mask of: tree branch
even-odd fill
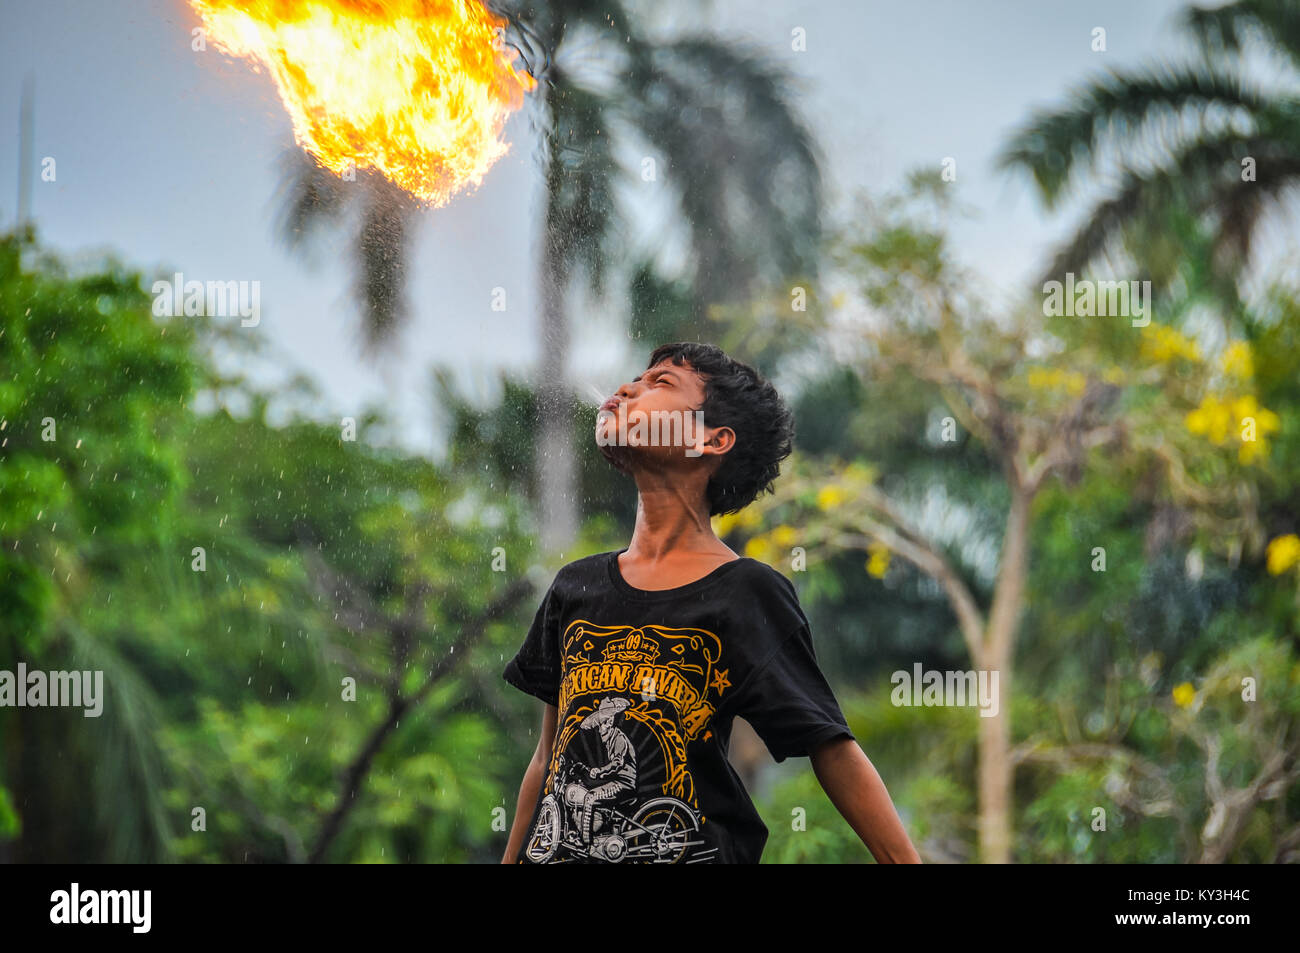
[[[870,517],[863,517],[862,521],[871,535],[867,536],[846,531],[838,531],[829,542],[847,547],[865,549],[873,542],[873,537],[940,583],[949,599],[972,661],[978,665],[982,656],[984,619],[969,589],[947,560],[926,542],[908,538]]]
[[[403,696],[395,690],[389,694],[389,708],[384,720],[373,728],[362,747],[345,770],[338,798],[334,808],[325,816],[315,843],[308,858],[310,863],[319,863],[335,840],[352,808],[375,758],[404,715],[418,708],[433,687],[455,670],[468,655],[467,649],[483,637],[489,623],[509,613],[534,587],[526,577],[514,579],[489,606],[460,628],[460,634],[440,660],[429,672],[423,684],[410,696]],[[408,610],[402,619],[410,619]]]

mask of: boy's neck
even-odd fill
[[[710,554],[730,557],[735,555],[714,533],[710,520],[707,501],[701,492],[697,497],[683,486],[660,485],[640,488],[634,532],[624,557],[633,562],[657,563],[675,556]]]

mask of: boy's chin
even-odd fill
[[[598,444],[598,448],[604,457],[616,470],[626,475],[632,475],[632,467],[628,452],[629,448],[625,446],[611,445],[602,445]]]

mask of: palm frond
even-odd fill
[[[1300,151],[1287,138],[1242,136],[1230,133],[1198,142],[1182,151],[1167,165],[1147,173],[1126,169],[1118,190],[1090,210],[1081,229],[1057,254],[1041,278],[1042,283],[1070,272],[1080,272],[1107,251],[1140,221],[1150,225],[1159,221],[1167,209],[1179,203],[1205,219],[1214,232],[1214,246],[1222,268],[1244,261],[1250,251],[1252,234],[1263,210],[1282,194],[1300,184]],[[1240,161],[1248,155],[1257,161],[1257,179],[1243,182]]]
[[[103,832],[102,859],[117,862],[157,862],[170,859],[171,831],[163,796],[166,789],[164,759],[157,740],[164,721],[161,704],[152,687],[141,676],[134,664],[123,656],[110,637],[93,637],[68,615],[59,625],[66,638],[69,668],[103,672],[105,689],[102,715],[87,721],[87,728],[80,733],[89,770],[86,793],[95,807],[97,829]]]
[[[1253,156],[1257,165],[1257,178],[1252,181],[1243,181],[1239,176],[1220,188],[1211,200],[1216,209],[1218,224],[1213,253],[1223,268],[1244,264],[1251,255],[1260,221],[1268,211],[1281,205],[1285,198],[1300,189],[1300,151],[1293,146],[1281,146],[1276,141],[1263,145]]]
[[[604,96],[577,85],[561,70],[553,68],[547,92],[549,126],[544,135],[544,160],[547,178],[546,242],[550,245],[548,257],[568,275],[576,267],[581,270],[597,295],[604,290],[606,264],[617,252],[619,214],[614,195],[614,182],[619,172],[607,118],[611,105]]]
[[[816,251],[821,235],[822,183],[820,160],[812,136],[790,104],[790,79],[760,53],[735,44],[703,39],[690,39],[633,50],[625,109],[630,121],[667,158],[667,173],[688,226],[697,263],[695,282],[700,301],[727,301],[752,294],[765,280],[774,282],[795,273],[815,274]]]
[[[360,228],[355,245],[353,293],[364,311],[361,332],[363,350],[371,356],[391,340],[410,316],[410,306],[406,296],[412,208],[409,198],[396,186],[378,176],[369,177],[367,194]]]
[[[312,234],[336,223],[344,212],[350,193],[340,179],[299,148],[295,147],[286,151],[282,159],[282,176],[277,198],[277,205],[280,210],[276,229],[282,241],[292,250],[301,250]]]
[[[1212,55],[1238,56],[1252,39],[1268,47],[1276,47],[1300,67],[1300,6],[1292,0],[1239,0],[1216,8],[1192,7],[1182,12],[1180,20],[1205,53]]]
[[[1085,171],[1094,171],[1106,142],[1123,142],[1127,148],[1134,148],[1142,131],[1157,130],[1147,141],[1160,152],[1177,146],[1163,137],[1172,122],[1196,113],[1201,120],[1212,107],[1250,116],[1264,108],[1267,99],[1238,75],[1209,64],[1164,65],[1131,72],[1110,71],[1106,77],[1092,81],[1068,94],[1068,106],[1055,110],[1039,110],[1015,133],[996,161],[999,168],[1029,171],[1048,210],[1056,206]]]
[[[350,249],[354,261],[350,295],[362,314],[359,336],[362,352],[372,357],[392,341],[411,313],[405,294],[412,208],[410,197],[377,173],[362,171],[355,180],[346,182],[297,148],[285,155],[277,232],[290,250],[304,252],[310,237],[340,224],[351,206],[360,206],[360,226]]]

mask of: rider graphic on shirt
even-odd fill
[[[597,708],[580,723],[583,730],[598,730],[609,758],[604,765],[589,769],[588,776],[592,783],[609,777],[607,782],[588,790],[582,804],[581,835],[583,844],[591,843],[591,826],[595,808],[598,804],[615,799],[622,793],[636,788],[637,767],[635,750],[627,735],[613,724],[616,716],[630,705],[629,699],[609,697],[602,700]]]

